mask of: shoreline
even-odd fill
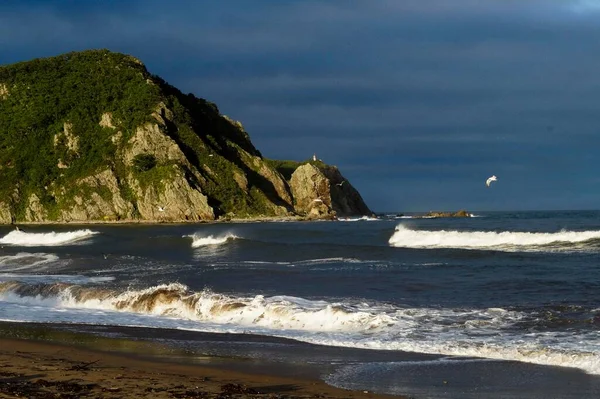
[[[48,325],[36,325],[5,322],[0,322],[0,327],[6,328],[15,327],[17,334],[0,332],[0,397],[30,397],[45,398],[104,397],[203,398],[272,398],[303,399],[308,398],[401,399],[402,396],[385,395],[362,391],[347,390],[329,385],[320,379],[303,376],[289,377],[268,366],[262,368],[246,364],[242,358],[221,359],[202,355],[203,365],[184,358],[172,359],[160,356],[148,349],[149,345],[160,352],[161,343],[144,341],[142,345],[137,340],[98,337],[93,334],[81,332],[73,333],[81,338],[69,342],[59,339],[53,339],[52,335],[61,332]],[[128,350],[123,351],[124,344]]]
[[[135,220],[101,220],[79,221],[20,221],[9,223],[0,223],[0,227],[9,227],[17,225],[49,226],[60,225],[86,226],[87,225],[118,225],[122,224],[127,225],[193,225],[216,224],[239,223],[281,222],[291,222],[334,221],[339,219],[330,217],[324,218],[309,218],[298,216],[291,216],[289,217],[269,217],[237,218],[217,220]]]

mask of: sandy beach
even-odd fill
[[[247,373],[220,367],[207,367],[146,357],[142,354],[126,354],[86,348],[80,345],[69,345],[53,342],[6,338],[0,338],[0,398],[26,397],[31,398],[79,398],[83,397],[106,398],[126,398],[141,397],[164,398],[358,398],[398,398],[398,396],[379,395],[366,392],[349,391],[332,387],[317,379],[293,378],[271,374]]]

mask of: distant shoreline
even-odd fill
[[[215,224],[238,223],[269,222],[307,221],[318,221],[337,220],[329,218],[318,219],[292,216],[293,217],[267,217],[245,218],[238,218],[210,220],[197,220],[193,221],[179,220],[175,221],[159,220],[114,220],[110,221],[102,220],[78,221],[44,221],[40,222],[34,221],[21,221],[8,224],[0,224],[0,226],[33,225],[75,225],[79,225],[83,226],[88,225],[114,225],[125,224],[134,225],[138,224],[143,225],[167,225],[190,224]]]

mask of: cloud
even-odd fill
[[[306,159],[316,151],[327,161],[337,165],[371,202],[373,209],[402,209],[403,205],[426,203],[421,199],[426,195],[432,208],[444,208],[444,201],[467,202],[472,208],[519,207],[523,200],[516,195],[516,187],[526,189],[537,174],[552,168],[556,181],[543,183],[538,191],[545,195],[543,206],[584,207],[598,195],[586,176],[598,168],[592,149],[600,144],[597,106],[600,102],[600,53],[596,52],[600,29],[594,16],[600,2],[565,0],[442,0],[364,1],[210,2],[181,1],[165,6],[161,1],[52,2],[0,2],[0,64],[90,48],[106,48],[135,55],[151,70],[179,88],[215,102],[223,113],[241,121],[262,153],[272,158]],[[475,193],[463,199],[463,187],[478,187],[479,173],[509,174],[514,185],[500,204]],[[557,192],[565,183],[571,186],[571,195]],[[536,194],[526,190],[532,204]]]

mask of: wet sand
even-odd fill
[[[26,397],[31,398],[126,398],[141,397],[164,398],[365,398],[400,398],[396,396],[380,395],[359,391],[351,391],[332,387],[317,379],[295,378],[268,373],[238,371],[243,365],[234,368],[220,367],[211,367],[168,361],[159,358],[145,357],[143,353],[129,354],[111,352],[109,347],[105,350],[89,349],[78,344],[68,345],[63,343],[7,338],[0,338],[0,398]]]

